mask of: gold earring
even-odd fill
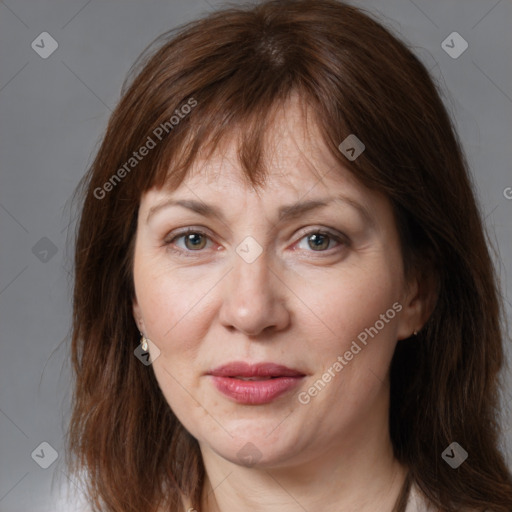
[[[415,336],[419,333],[418,332],[417,330],[414,330],[413,333]]]
[[[149,351],[148,350],[148,341],[146,337],[141,333],[141,342],[142,350],[145,352]]]

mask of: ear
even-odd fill
[[[132,310],[134,319],[137,327],[139,331],[144,333],[146,332],[142,315],[141,309],[136,298],[137,297],[134,297],[132,303]]]
[[[438,286],[435,278],[432,278],[433,272],[428,275],[426,273],[416,272],[415,276],[406,284],[401,303],[403,307],[398,323],[397,340],[408,338],[416,331],[420,331],[428,320],[434,308],[437,301],[438,291]]]

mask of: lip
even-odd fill
[[[297,386],[305,374],[297,370],[275,363],[260,363],[252,364],[240,361],[226,364],[214,369],[206,374],[211,377],[216,389],[237,403],[249,405],[259,405],[269,403]],[[242,380],[242,378],[259,378],[265,380]]]

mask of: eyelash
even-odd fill
[[[194,250],[177,249],[172,246],[173,242],[189,234],[197,234],[210,239],[210,236],[205,232],[200,229],[194,228],[188,228],[184,230],[173,234],[172,238],[164,240],[164,245],[168,247],[171,251],[176,253],[181,256],[188,257],[195,257],[204,251],[202,250],[192,251]],[[329,231],[321,229],[314,229],[304,233],[298,241],[300,241],[305,238],[314,234],[317,234],[328,237],[345,246],[349,246],[349,239],[344,235],[338,235]],[[320,251],[307,251],[305,252],[320,253],[326,253],[331,254],[332,248]]]

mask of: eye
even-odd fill
[[[310,231],[303,236],[299,241],[299,244],[302,240],[306,239],[307,247],[315,252],[325,252],[332,247],[332,242],[337,242],[342,245],[347,245],[347,241],[344,237],[328,231],[322,230],[317,229],[317,230]],[[299,245],[300,249],[304,248]]]
[[[209,238],[208,234],[200,230],[192,228],[188,228],[180,233],[175,234],[173,237],[165,241],[165,245],[170,246],[171,249],[176,252],[187,255],[186,253],[195,252],[199,252],[206,247],[206,243]],[[181,245],[176,242],[183,238],[183,245]],[[176,245],[178,249],[173,248],[172,245]]]

